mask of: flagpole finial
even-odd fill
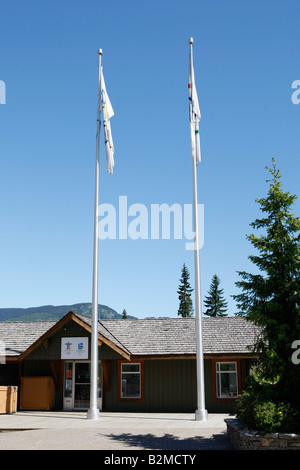
[[[192,45],[194,42],[193,38],[191,37],[189,40],[189,44]]]
[[[98,51],[98,55],[102,55],[103,53],[102,49],[99,49]]]

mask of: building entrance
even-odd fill
[[[90,406],[90,361],[77,361],[65,361],[64,368],[64,392],[63,409],[66,411],[80,411],[87,410]],[[98,407],[100,411],[102,408],[102,365],[100,360],[98,363],[98,385],[97,389],[98,393]]]

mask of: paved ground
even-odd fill
[[[0,415],[0,450],[123,450],[174,450],[178,451],[195,450],[228,450],[232,448],[227,437],[224,419],[230,415],[224,414],[209,414],[207,422],[195,421],[194,414],[146,414],[114,413],[102,412],[98,420],[87,419],[86,413],[21,411],[13,414]]]

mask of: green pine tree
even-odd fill
[[[223,296],[223,289],[219,289],[220,281],[217,275],[215,274],[212,279],[209,291],[208,292],[208,296],[206,296],[204,300],[204,304],[207,309],[205,314],[213,317],[220,316],[227,316],[226,312],[228,304],[225,300]]]
[[[177,292],[179,295],[179,304],[178,315],[184,317],[189,317],[193,316],[193,304],[191,294],[193,290],[190,285],[189,281],[190,275],[188,269],[184,263],[182,270],[181,278],[179,287]]]
[[[252,405],[247,402],[247,409],[255,408],[260,395],[273,402],[277,406],[283,402],[294,410],[298,410],[298,416],[293,418],[293,413],[289,407],[289,412],[278,414],[283,419],[294,419],[294,426],[298,426],[300,432],[300,364],[294,364],[292,360],[292,343],[300,337],[300,218],[295,216],[290,210],[298,197],[282,190],[281,176],[273,158],[273,167],[268,169],[272,177],[267,197],[255,200],[259,203],[263,215],[262,219],[257,219],[251,224],[252,228],[260,230],[259,235],[251,234],[246,237],[258,252],[248,257],[259,269],[258,273],[252,274],[245,272],[238,272],[241,279],[236,285],[243,291],[234,297],[240,310],[239,314],[244,316],[255,324],[262,328],[262,335],[256,342],[256,351],[260,353],[259,365],[256,377],[248,391],[249,397],[253,399]],[[286,429],[289,423],[285,422]]]
[[[127,317],[127,311],[124,309],[122,313],[122,319],[126,319]]]

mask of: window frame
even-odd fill
[[[232,357],[226,358],[217,358],[213,360],[213,384],[214,382],[213,391],[214,402],[231,402],[237,399],[239,395],[242,388],[241,385],[241,368],[240,359]],[[229,373],[225,371],[217,371],[218,364],[223,364],[225,363],[235,363],[236,371],[235,369],[236,377],[237,391],[237,395],[232,397],[219,397],[218,394],[219,390],[218,389],[218,375],[225,373]],[[233,371],[229,371],[232,373]]]
[[[144,401],[144,361],[142,360],[128,361],[124,360],[118,360],[118,400],[121,401],[130,401],[139,402]],[[122,366],[127,364],[128,365],[139,365],[140,385],[140,391],[139,396],[134,397],[130,397],[122,396],[122,375],[125,374],[130,374],[131,372],[124,372],[122,370]],[[132,371],[132,375],[133,374],[138,372],[133,372]]]

